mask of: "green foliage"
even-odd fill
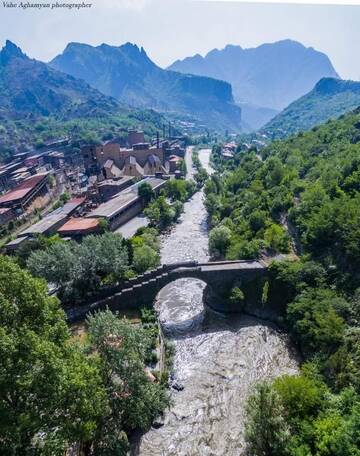
[[[264,231],[264,239],[267,245],[270,249],[284,253],[289,253],[289,243],[290,239],[288,235],[282,226],[276,224],[272,224]]]
[[[106,398],[97,364],[89,361],[78,347],[71,342],[64,315],[56,298],[48,297],[45,283],[32,277],[9,259],[0,256],[0,449],[1,455],[27,454],[35,454],[33,446],[41,443],[42,448],[37,454],[62,455],[69,444],[78,441],[89,442],[94,438],[98,424],[107,408]]]
[[[99,359],[100,370],[110,406],[110,413],[104,417],[101,431],[95,444],[96,454],[125,454],[115,451],[118,441],[117,437],[123,437],[122,432],[128,432],[136,428],[146,430],[150,427],[152,420],[169,404],[168,395],[159,384],[149,381],[145,371],[145,358],[147,346],[150,342],[145,331],[139,329],[128,323],[125,319],[121,320],[109,310],[89,317],[88,321],[90,342],[96,352]]]
[[[324,384],[306,376],[295,376],[285,375],[275,380],[273,385],[280,397],[285,410],[287,411],[288,421],[292,426],[299,427],[299,423],[302,419],[317,415],[323,406],[324,398],[327,389]]]
[[[133,270],[140,274],[146,271],[146,270],[156,268],[160,263],[158,232],[153,228],[143,228],[138,235],[134,236],[130,241],[131,251],[131,266]]]
[[[65,192],[61,194],[59,199],[62,204],[63,204],[67,203],[70,199],[70,194],[67,192]]]
[[[71,336],[58,300],[48,296],[45,282],[34,278],[8,258],[0,257],[0,451],[3,456],[24,455],[63,456],[72,444],[78,444],[90,449],[97,455],[125,455],[128,449],[127,433],[137,429],[148,429],[152,421],[169,403],[168,396],[162,385],[150,381],[145,369],[145,358],[153,348],[158,332],[155,318],[149,312],[142,317],[148,321],[146,330],[135,326],[108,311],[88,317],[89,336],[81,346]]]
[[[133,254],[133,262],[132,264],[135,271],[140,274],[145,272],[146,270],[155,268],[160,264],[159,257],[158,253],[153,249],[146,245],[141,246],[143,247],[138,247],[134,249]]]
[[[16,259],[20,266],[25,267],[27,259],[32,252],[39,250],[43,250],[48,248],[57,243],[61,243],[64,244],[65,242],[58,234],[48,237],[43,235],[39,235],[32,239],[23,243],[22,244],[17,251],[16,255]]]
[[[357,182],[359,171],[360,112],[358,110],[334,121],[330,121],[308,133],[303,133],[283,141],[275,141],[258,153],[253,150],[236,152],[233,164],[224,163],[223,168],[227,167],[219,186],[213,175],[205,187],[207,209],[209,213],[211,225],[215,226],[225,219],[230,218],[233,223],[228,225],[232,232],[231,241],[225,255],[233,259],[240,258],[249,242],[258,240],[258,253],[265,253],[264,248],[269,247],[275,253],[288,252],[290,248],[290,233],[298,249],[307,254],[314,260],[322,263],[326,269],[332,268],[333,283],[349,291],[357,286],[360,261],[359,239],[360,204]],[[212,155],[216,155],[216,146]]]
[[[300,294],[288,307],[287,311],[289,324],[292,332],[303,348],[306,352],[313,353],[316,351],[328,354],[334,352],[339,346],[343,340],[345,328],[344,320],[340,317],[336,311],[339,306],[343,306],[342,298],[330,289],[309,289]]]
[[[359,444],[359,397],[350,389],[345,390],[339,395],[331,394],[324,383],[319,378],[308,376],[309,371],[296,376],[287,375],[277,379],[271,384],[259,385],[254,399],[254,395],[249,399],[247,408],[248,422],[247,442],[250,454],[276,454],[294,456],[356,456],[360,455]],[[271,442],[279,443],[275,453],[270,446],[264,447],[264,435]],[[287,438],[279,439],[283,434],[284,424],[286,423]],[[271,435],[260,432],[261,427],[272,431]],[[265,406],[275,407],[275,416]],[[257,452],[259,441],[262,445],[261,452]],[[274,423],[280,423],[278,430]],[[255,432],[259,432],[257,441]],[[272,397],[273,402],[269,403]]]
[[[187,196],[186,181],[181,179],[171,179],[166,182],[163,192],[163,195],[170,200],[174,201],[179,200],[184,202],[187,198]]]
[[[290,434],[290,430],[284,415],[284,410],[279,395],[269,384],[263,383],[257,386],[254,393],[249,398],[247,404],[247,418],[245,435],[248,446],[248,451],[251,456],[280,456],[289,454],[287,450],[287,445]]]
[[[231,230],[226,226],[220,226],[214,228],[210,231],[209,240],[209,246],[210,254],[214,257],[218,258],[219,257],[223,257],[225,254],[227,249],[230,244],[231,240]]]
[[[160,229],[164,229],[177,219],[180,214],[179,209],[179,205],[175,206],[167,202],[166,198],[162,195],[155,200],[144,210],[144,214],[149,218],[151,225]]]
[[[269,286],[270,288],[269,282],[270,281],[266,280],[263,286],[262,294],[262,298],[261,300],[263,305],[264,305],[268,302],[269,294]]]
[[[98,227],[101,234],[103,234],[109,231],[109,221],[107,219],[103,218],[99,218]]]
[[[202,187],[204,185],[208,178],[208,174],[206,170],[203,168],[201,168],[196,174],[195,172],[194,179],[196,183],[197,183],[198,187]]]
[[[138,186],[138,196],[142,198],[145,205],[148,205],[155,195],[153,190],[150,184],[146,182],[145,182]]]
[[[189,181],[181,179],[169,179],[166,183],[164,192],[167,198],[169,198],[173,201],[177,201],[184,202],[192,196],[195,191],[195,187],[191,180]]]
[[[230,303],[236,306],[239,312],[242,309],[244,304],[245,298],[244,292],[238,287],[233,287],[230,292],[229,299]]]
[[[356,108],[360,105],[360,83],[353,81],[344,81],[339,79],[323,78],[315,87],[312,91],[292,103],[285,109],[262,128],[272,139],[281,138],[300,131],[308,130],[315,126],[325,122],[329,119],[337,117]]]
[[[107,283],[114,283],[122,278],[128,268],[128,252],[121,236],[113,233],[107,233],[97,236],[92,235],[85,238],[81,244],[73,242],[58,242],[43,250],[38,250],[31,253],[27,261],[27,266],[31,273],[46,280],[58,287],[60,296],[65,300],[81,298],[98,289],[103,281]]]
[[[360,109],[352,113],[283,141],[276,141],[259,151],[239,149],[231,162],[222,162],[216,146],[212,152],[223,175],[212,175],[205,185],[206,207],[215,233],[209,242],[214,247],[218,241],[222,256],[229,259],[252,258],[262,255],[270,256],[289,251],[293,246],[300,260],[294,261],[275,261],[270,265],[261,300],[276,309],[279,322],[287,329],[301,351],[305,362],[300,376],[284,376],[268,386],[266,394],[257,393],[257,402],[252,396],[248,412],[248,431],[249,454],[285,454],[293,456],[359,456],[359,426],[360,361],[360,302],[358,286],[360,277],[360,193],[359,189],[360,161]],[[266,396],[275,402],[280,435],[276,435],[273,415],[264,405]],[[280,438],[284,429],[281,423],[286,423],[289,434],[287,439]],[[261,434],[260,428],[273,431],[264,443],[267,432]],[[275,451],[271,444],[280,445]],[[226,233],[220,236],[220,228]]]

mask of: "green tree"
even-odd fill
[[[168,179],[170,180],[166,181],[165,188],[165,193],[167,197],[174,201],[178,200],[184,202],[187,200],[188,196],[187,184],[185,180],[179,179]]]
[[[355,448],[352,443],[352,437],[348,431],[346,422],[338,413],[333,413],[320,418],[314,422],[314,427],[316,456],[355,456],[360,454],[359,448]]]
[[[152,248],[147,245],[143,245],[135,248],[133,252],[133,261],[132,266],[135,271],[140,274],[144,272],[149,269],[157,267],[160,263],[160,258],[158,253]]]
[[[48,296],[45,283],[32,277],[8,258],[0,257],[0,447],[0,453],[5,456],[17,454],[34,455],[34,446],[39,446],[37,454],[62,455],[69,444],[76,442],[90,442],[94,437],[98,424],[107,408],[107,400],[97,365],[89,362],[79,348],[71,342],[64,316],[57,299]]]
[[[169,403],[168,396],[164,389],[158,384],[150,381],[145,371],[145,356],[147,347],[150,342],[146,333],[130,324],[124,319],[120,319],[110,311],[106,311],[90,316],[88,320],[90,341],[99,357],[100,367],[110,404],[110,413],[105,418],[99,431],[95,445],[95,452],[101,454],[114,454],[125,455],[126,439],[124,432],[128,432],[136,428],[145,430],[149,428],[153,420]]]
[[[170,204],[166,200],[165,196],[160,196],[155,200],[144,210],[144,214],[149,218],[151,225],[156,226],[162,229],[168,226],[175,218],[176,214],[174,210]]]
[[[288,375],[285,375],[275,380],[273,385],[281,400],[283,406],[286,411],[286,414],[290,423],[297,426],[302,419],[317,416],[321,409],[324,403],[324,396],[327,391],[326,386],[320,382],[316,380],[303,375],[292,376]]]
[[[269,384],[261,383],[256,388],[254,393],[248,399],[246,410],[246,420],[245,436],[248,448],[248,454],[252,456],[281,456],[289,454],[287,450],[287,446],[290,435],[290,430],[284,415],[284,410],[279,396],[275,390]]]
[[[103,234],[109,231],[109,221],[105,218],[100,218],[99,221],[99,230],[101,234]]]
[[[32,252],[27,261],[27,266],[31,273],[46,280],[50,283],[56,285],[59,289],[60,296],[65,300],[83,297],[99,288],[103,282],[114,283],[123,278],[128,268],[128,252],[126,244],[121,235],[110,233],[99,235],[92,235],[85,237],[81,245],[74,242],[54,243],[44,250]]]
[[[142,198],[143,201],[145,206],[147,205],[154,199],[155,195],[155,194],[150,184],[146,182],[144,182],[138,186],[138,194],[140,198]]]
[[[344,321],[337,313],[335,309],[338,304],[339,297],[332,290],[324,289],[307,289],[297,297],[293,303],[289,304],[287,314],[290,327],[294,335],[299,341],[306,352],[313,353],[318,351],[329,354],[335,351],[339,346],[343,340],[344,332],[345,328]]]
[[[209,237],[209,246],[210,254],[215,257],[224,257],[229,246],[231,241],[231,231],[228,227],[224,226],[214,227],[210,232]]]
[[[198,187],[202,187],[205,183],[208,178],[208,174],[206,170],[205,169],[201,167],[198,171],[194,176],[194,179],[198,186]]]
[[[236,306],[237,306],[237,311],[241,311],[244,305],[245,300],[245,296],[241,288],[237,287],[233,287],[230,292],[229,299],[230,303]]]
[[[264,235],[264,239],[267,244],[271,249],[285,253],[289,252],[289,237],[287,233],[284,228],[279,225],[275,224],[271,224],[265,231]]]

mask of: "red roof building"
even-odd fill
[[[43,193],[47,193],[48,172],[44,174],[39,174],[32,176],[24,181],[19,185],[9,192],[1,196],[0,197],[0,207],[8,207],[16,209],[20,208],[23,209],[28,205],[38,196]]]
[[[99,218],[85,218],[79,217],[77,218],[73,218],[67,221],[62,227],[58,229],[58,233],[62,236],[67,237],[81,237],[90,234],[95,233],[99,231]]]

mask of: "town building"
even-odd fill
[[[79,240],[83,237],[90,234],[95,234],[99,232],[100,228],[100,222],[98,218],[89,218],[80,217],[76,218],[72,218],[68,220],[65,224],[58,229],[57,233],[63,237],[67,237],[74,238]]]
[[[0,207],[8,207],[19,213],[23,213],[32,203],[37,197],[45,196],[48,192],[48,173],[43,173],[32,176],[25,180],[19,185],[12,190],[0,197]]]
[[[96,185],[100,198],[101,202],[106,202],[115,195],[128,187],[134,183],[134,177],[130,176],[124,176],[119,179],[115,180],[111,179],[107,179],[96,183]]]
[[[133,147],[135,144],[144,143],[145,143],[145,141],[144,132],[142,131],[131,129],[130,129],[128,133],[127,144],[128,142],[129,147]]]
[[[169,172],[170,174],[174,174],[179,168],[180,164],[181,163],[183,159],[177,155],[171,155],[168,160],[169,164]]]
[[[62,206],[51,212],[40,220],[29,227],[21,231],[16,238],[5,245],[5,250],[9,253],[13,252],[26,242],[29,242],[33,240],[39,235],[50,236],[56,234],[59,228],[65,224],[70,217],[81,215],[84,208],[85,198],[73,198]]]
[[[169,158],[175,155],[181,158],[185,157],[185,142],[183,138],[169,138],[160,140],[158,133],[157,138],[151,142],[145,142],[143,131],[129,130],[127,139],[125,143],[121,139],[108,141],[100,146],[90,145],[83,146],[81,151],[86,172],[88,176],[103,173],[106,179],[115,179],[122,175],[123,176],[141,177],[154,175],[159,173],[168,174],[170,165]]]
[[[11,208],[3,207],[4,208],[0,208],[0,226],[6,225],[8,223],[12,220],[15,219],[16,215],[12,209]]]
[[[125,190],[124,190],[116,195],[108,201],[100,205],[86,216],[88,218],[103,218],[108,222],[110,231],[113,231],[126,222],[140,213],[143,209],[143,202],[138,193],[138,186],[146,182],[151,186],[155,194],[158,194],[161,188],[165,185],[166,181],[163,179],[153,177],[149,177],[138,182]]]
[[[51,235],[55,234],[60,227],[65,224],[69,217],[76,215],[80,215],[82,209],[85,202],[85,198],[73,198],[66,203],[62,206],[51,212],[40,220],[26,229],[22,231],[19,235],[19,237],[26,236],[34,237],[37,235]]]

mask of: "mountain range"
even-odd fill
[[[201,123],[212,128],[239,131],[241,127],[241,109],[234,104],[231,85],[227,82],[222,81],[209,77],[189,75],[185,75],[178,72],[165,70],[157,66],[147,55],[144,49],[130,43],[119,46],[111,46],[104,44],[96,47],[79,43],[69,43],[61,55],[54,58],[49,64],[53,68],[83,80],[106,95],[111,96],[127,104],[141,108],[151,108],[169,114],[181,114],[194,117]]]
[[[0,118],[7,119],[19,119],[40,116],[57,115],[69,118],[94,115],[101,115],[122,109],[116,100],[101,93],[82,80],[77,79],[71,76],[55,70],[46,64],[28,57],[13,42],[7,41],[0,53]]]
[[[292,103],[263,127],[262,131],[272,138],[281,138],[300,131],[308,130],[317,125],[323,123],[331,118],[336,118],[349,111],[360,106],[360,82],[350,81],[331,78],[322,78],[310,92]]]
[[[242,101],[241,108],[235,105],[230,83],[210,77],[184,74],[170,70],[163,70],[150,60],[143,48],[129,43],[117,47],[104,44],[96,47],[77,43],[70,43],[63,52],[48,64],[27,57],[19,47],[8,40],[0,54],[0,154],[11,154],[21,144],[25,145],[35,139],[43,140],[73,131],[75,120],[80,137],[101,140],[139,124],[152,135],[162,126],[166,119],[153,110],[166,113],[167,117],[194,121],[203,127],[237,132],[249,125],[258,128],[265,124],[261,131],[273,138],[281,137],[307,129],[360,105],[360,83],[340,80],[327,57],[311,49],[287,40],[271,45],[264,45],[254,50],[262,49],[261,56],[267,48],[268,56],[275,55],[279,59],[274,61],[261,59],[252,68],[253,76],[257,65],[258,74],[251,82],[254,86],[253,93],[266,92],[261,82],[264,72],[269,71],[268,86],[281,87],[280,81],[284,80],[284,92],[269,89],[270,97],[278,94],[282,101],[275,105],[279,106],[304,88],[317,74],[329,72],[336,76],[321,78],[310,91],[293,102],[280,113],[276,109],[252,104],[251,100],[260,101],[249,96],[249,101]],[[276,79],[275,68],[287,68],[294,78],[301,61],[299,55],[303,55],[303,67],[298,82],[291,85],[289,76],[279,71]],[[218,56],[229,53],[229,48],[235,55],[250,51],[228,45],[224,50],[208,53]],[[289,55],[287,66],[285,47],[297,50],[293,56]],[[242,110],[244,121],[240,120]],[[259,87],[254,83],[260,80]]]
[[[156,131],[161,129],[166,119],[154,111],[132,109],[119,103],[116,99],[103,94],[82,80],[56,70],[44,63],[27,57],[20,48],[10,41],[6,41],[5,45],[0,52],[0,160],[8,158],[17,152],[31,149],[34,144],[40,145],[60,137],[71,135],[74,141],[96,142],[119,135],[125,136],[129,127],[136,128],[140,126],[150,136],[156,135]]]
[[[262,118],[253,118],[252,123],[260,123],[271,118],[275,111],[279,111],[283,109],[296,99],[310,91],[319,80],[324,77],[330,77],[339,78],[327,55],[309,47],[305,47],[301,43],[291,40],[283,40],[275,43],[264,44],[255,48],[244,49],[240,46],[228,45],[222,50],[214,49],[203,57],[199,54],[174,62],[168,69],[186,74],[188,73],[212,77],[227,81],[232,85],[235,101],[239,104],[246,104],[247,109],[253,108],[251,112],[256,115],[255,107]],[[250,123],[245,115],[243,115],[244,121]],[[267,114],[262,108],[270,109]]]

